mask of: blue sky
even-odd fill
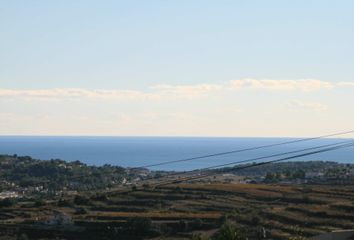
[[[352,128],[354,112],[348,109],[349,103],[354,101],[354,30],[354,2],[349,0],[333,1],[274,1],[120,1],[4,1],[0,7],[0,105],[1,111],[0,134],[13,135],[146,135],[231,136],[301,136]]]

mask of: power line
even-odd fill
[[[279,156],[292,154],[295,153],[312,150],[319,149],[319,150],[301,154],[274,160],[259,163],[255,163],[251,165],[241,166],[234,168],[228,169],[224,169],[222,173],[240,170],[263,165],[277,162],[284,161],[305,156],[313,155],[318,153],[332,151],[341,148],[349,147],[354,146],[354,140],[350,140],[348,141],[343,141],[339,143],[329,144],[308,148],[282,153],[250,159],[212,166],[205,168],[197,170],[187,171],[189,172],[179,173],[179,172],[155,178],[153,177],[144,180],[138,183],[143,185],[146,181],[150,180],[169,177],[177,175],[183,175],[198,172],[204,171],[209,169],[222,167],[225,166],[238,164],[240,163],[253,162],[257,160]],[[203,175],[197,174],[193,176],[187,176],[183,178],[169,180],[159,183],[150,185],[156,187],[162,186],[175,183],[198,179],[221,174],[221,173],[204,173]],[[112,192],[123,194],[129,193],[133,191],[132,189],[125,189],[127,190],[115,191],[109,191]]]
[[[158,177],[154,176],[146,178],[139,182],[140,185],[144,182],[151,180],[156,180],[162,178],[166,178],[175,176],[179,176],[188,174],[192,174],[196,172],[199,173],[202,171],[205,171],[211,169],[233,165],[238,164],[256,161],[269,158],[282,156],[301,152],[318,149],[321,148],[335,146],[341,144],[350,142],[354,142],[354,140],[350,140],[348,141],[344,141],[337,143],[328,144],[319,146],[312,147],[288,152],[275,154],[248,159],[234,162],[217,165],[212,166],[200,169],[184,172],[176,172],[165,175],[158,176]],[[354,131],[348,131],[346,132],[336,133],[328,135],[325,135],[317,137],[303,139],[291,141],[280,143],[268,145],[261,146],[253,148],[242,149],[236,151],[248,151],[252,149],[274,146],[293,143],[295,142],[306,141],[322,138],[330,136],[334,136],[354,132]],[[76,179],[86,176],[84,175],[80,176],[71,177],[70,180]],[[134,169],[138,169],[139,167],[135,168],[132,168],[129,170]],[[198,159],[196,158],[188,158],[191,159]],[[165,162],[166,164],[169,162]]]
[[[312,155],[320,153],[332,151],[344,148],[353,147],[354,145],[354,141],[353,143],[349,143],[343,144],[338,146],[330,147],[323,149],[306,153],[296,155],[279,159],[263,162],[257,163],[253,163],[255,164],[245,166],[241,166],[237,168],[225,169],[226,170],[222,173],[234,171],[241,170],[258,166],[266,165],[267,164],[279,162],[288,160],[301,157]],[[180,183],[186,181],[195,180],[204,178],[217,175],[221,174],[219,173],[205,173],[207,174],[188,177],[181,179],[177,179],[169,181],[168,181],[158,184],[153,185],[156,187],[166,186],[165,185]]]
[[[225,155],[235,153],[248,151],[271,147],[301,142],[314,140],[329,137],[348,134],[350,133],[354,133],[354,130],[348,131],[319,136],[318,137],[306,138],[295,140],[278,143],[253,147],[242,149],[231,151],[218,153],[183,159],[170,161],[138,167],[131,168],[128,170],[133,170],[155,166],[171,164],[172,163],[188,161],[210,157]],[[220,165],[212,166],[206,168],[200,169],[184,172],[177,172],[160,176],[162,177],[151,177],[143,179],[142,182],[150,180],[155,180],[160,178],[164,178],[179,175],[183,175],[192,173],[197,171],[198,172],[205,170],[224,166],[237,164],[242,163],[251,162],[263,159],[280,156],[291,154],[299,152],[321,148],[340,144],[339,142],[334,144],[330,144],[314,147],[298,150],[277,154],[266,156],[259,157],[235,162],[228,163]],[[83,175],[75,176],[69,178],[69,180],[78,179],[86,176],[84,173]],[[348,142],[346,141],[341,143]]]
[[[287,141],[273,144],[264,145],[253,147],[222,152],[211,154],[204,155],[193,157],[182,159],[167,161],[154,164],[149,164],[138,167],[130,168],[130,170],[135,170],[141,168],[147,168],[165,165],[174,163],[185,162],[200,159],[225,155],[243,152],[262,149],[289,144],[314,140],[330,137],[349,134],[354,133],[354,129],[350,131],[340,132],[316,137],[308,138],[304,138],[296,140]]]
[[[263,159],[267,158],[278,157],[280,156],[292,154],[300,152],[312,150],[321,148],[330,147],[338,145],[353,143],[354,145],[354,140],[349,140],[351,141],[345,141],[337,143],[324,145],[319,146],[315,147],[312,147],[304,149],[292,151],[286,153],[282,153],[270,155],[262,157],[254,158],[255,159],[244,160],[236,162],[227,163],[218,165],[210,166],[212,167],[203,168],[203,170],[212,169],[228,166],[237,164],[242,163],[252,162]]]
[[[185,172],[176,172],[158,177],[151,177],[143,179],[143,181],[154,180],[161,178],[165,178],[167,177],[184,175],[189,174],[196,172],[199,172],[207,170],[233,165],[244,163],[253,162],[260,160],[274,157],[278,157],[291,154],[318,149],[327,147],[331,147],[347,143],[354,143],[354,140],[350,140],[348,141],[342,141],[342,142],[323,145],[308,148],[281,153],[263,156],[249,159],[231,162],[228,163],[211,166],[200,169],[193,170]]]

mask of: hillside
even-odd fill
[[[163,171],[151,172],[146,169],[126,169],[122,167],[109,165],[97,166],[89,166],[79,161],[70,162],[58,159],[50,160],[42,160],[34,159],[28,156],[6,155],[0,155],[0,188],[7,190],[14,190],[14,187],[23,188],[31,188],[36,187],[49,192],[64,190],[86,191],[87,190],[101,190],[125,183],[133,184],[148,177],[168,175],[170,172]],[[216,174],[221,174],[225,172],[238,176],[261,179],[274,176],[272,180],[291,179],[305,178],[305,176],[322,176],[334,178],[341,178],[352,175],[354,171],[354,164],[343,164],[334,162],[322,161],[313,161],[303,162],[299,161],[297,162],[284,162],[265,165],[239,170],[240,166],[248,166],[246,165],[237,165],[237,167],[219,169],[210,171]]]
[[[33,159],[28,156],[18,156],[0,155],[0,181],[2,182],[1,187],[5,189],[8,184],[10,188],[16,186],[23,188],[38,187],[51,191],[55,191],[64,189],[73,190],[79,190],[102,189],[122,182],[123,178],[133,177],[134,173],[127,174],[124,168],[115,166],[106,165],[98,167],[94,166],[88,166],[78,161],[68,162],[61,160],[50,160],[46,161]]]
[[[331,180],[353,179],[353,165],[319,161],[313,162],[290,162],[271,164],[238,171],[234,168],[212,170],[214,174],[219,174],[218,178],[210,178],[197,181],[188,181],[182,184],[172,184],[161,187],[154,187],[153,183],[162,179],[154,179],[148,184],[139,184],[143,179],[170,174],[166,172],[150,172],[145,169],[125,169],[121,167],[107,165],[101,166],[89,166],[78,161],[68,162],[61,160],[44,161],[25,157],[2,155],[0,159],[0,210],[0,235],[6,235],[8,239],[21,239],[22,234],[27,239],[53,239],[59,236],[63,239],[144,239],[149,238],[162,239],[220,239],[220,231],[231,228],[250,239],[258,239],[261,234],[266,239],[288,239],[292,236],[305,237],[336,229],[353,228],[353,184],[345,185],[344,181],[339,181],[337,186],[333,186]],[[253,184],[240,183],[243,179],[261,179]],[[231,175],[240,180],[233,182],[226,181]],[[314,178],[320,179],[317,183],[313,181],[296,181],[300,179],[308,180]],[[294,181],[281,182],[285,179]]]

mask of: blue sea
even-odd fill
[[[283,142],[296,139],[282,138],[232,138],[210,137],[85,137],[71,137],[27,136],[0,136],[0,154],[16,154],[20,156],[25,155],[44,160],[55,159],[60,159],[70,161],[78,160],[90,165],[102,165],[106,164],[117,165],[125,167],[136,167],[203,155],[271,144]],[[151,170],[188,170],[206,167],[214,165],[244,160],[257,157],[301,149],[326,144],[344,141],[343,139],[319,139],[317,140],[304,142],[257,150],[244,152],[221,156],[167,165],[152,167]],[[335,161],[345,163],[354,163],[354,147],[334,151],[300,158],[295,160],[318,160]]]

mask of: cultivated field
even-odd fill
[[[92,239],[95,233],[97,237],[104,239],[111,229],[120,229],[130,218],[149,218],[158,232],[144,238],[169,239],[191,239],[195,234],[212,235],[226,219],[234,223],[252,239],[259,239],[265,233],[268,239],[287,239],[291,236],[310,236],[337,229],[354,229],[354,186],[295,185],[245,184],[194,184],[174,185],[153,189],[147,186],[142,190],[138,190],[123,194],[118,192],[103,193],[88,193],[79,197],[69,196],[53,201],[49,201],[40,206],[35,207],[30,201],[22,202],[10,207],[3,207],[0,216],[2,223],[2,229],[21,226],[28,235],[33,234],[32,227],[36,227],[36,234],[42,234],[38,223],[59,212],[64,213],[72,219],[73,224],[70,229],[63,226],[60,231],[63,237],[75,236],[76,231],[86,232]],[[58,231],[58,226],[51,226],[45,230],[48,238],[51,230]],[[106,234],[102,233],[101,229],[107,229]],[[133,239],[139,239],[136,235]],[[81,233],[80,237],[86,235]]]

